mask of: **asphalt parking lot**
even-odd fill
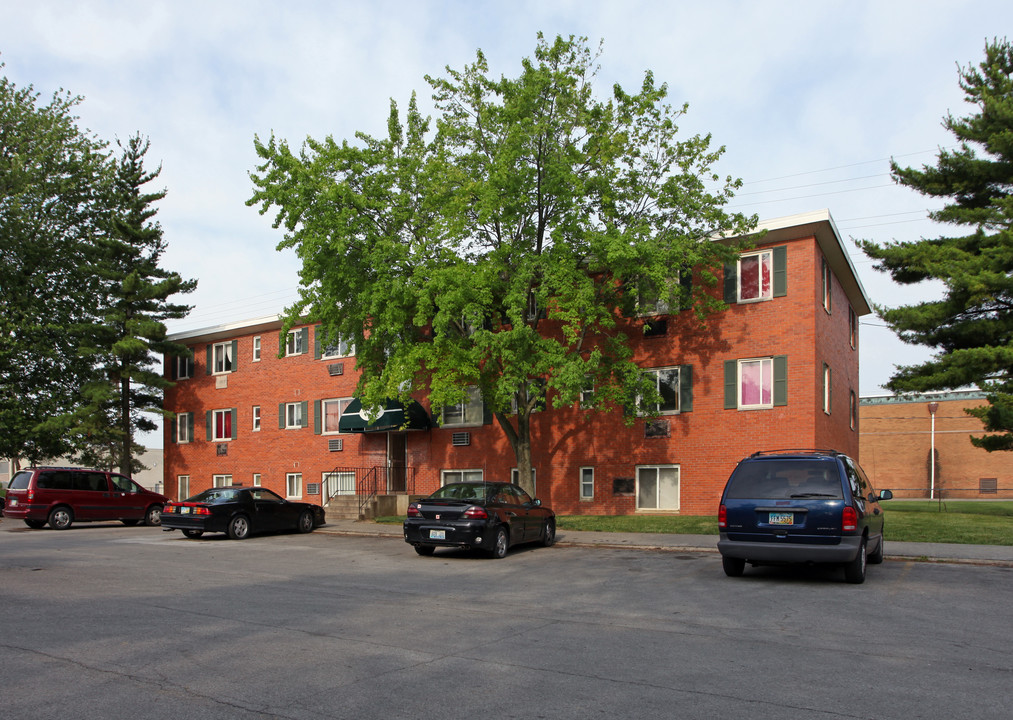
[[[476,717],[819,718],[1009,717],[1013,663],[1013,569],[1003,565],[895,560],[871,568],[865,585],[846,585],[836,570],[764,568],[736,580],[724,578],[717,555],[706,551],[567,545],[519,548],[498,562],[470,552],[443,551],[421,559],[397,537],[329,532],[255,537],[238,543],[215,535],[192,541],[154,528],[82,524],[67,531],[31,530],[0,522],[0,669],[3,716],[15,718],[469,718]]]

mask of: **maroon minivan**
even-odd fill
[[[162,506],[169,500],[163,495],[147,490],[128,477],[115,473],[98,470],[67,467],[34,467],[19,471],[11,478],[7,491],[6,506],[3,510],[4,517],[23,520],[31,528],[41,528],[48,523],[52,529],[62,530],[69,528],[73,522],[107,521],[118,520],[127,525],[134,525],[142,521],[147,525],[159,525]]]

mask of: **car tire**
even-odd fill
[[[300,514],[297,523],[297,529],[299,533],[310,533],[314,528],[314,521],[312,512],[308,510]]]
[[[43,521],[31,519],[25,519],[24,521],[27,526],[32,529],[41,529],[46,525],[46,521]]]
[[[867,556],[867,564],[880,564],[884,561],[885,539],[882,535],[877,548],[873,554]]]
[[[500,525],[495,532],[492,547],[490,554],[493,559],[501,559],[506,556],[509,548],[509,537],[506,528]]]
[[[553,545],[555,541],[556,529],[554,520],[548,519],[545,523],[542,534],[542,545],[545,547],[549,547]]]
[[[53,530],[63,530],[68,529],[72,525],[74,518],[73,510],[66,506],[58,506],[51,511],[48,517],[48,523]]]
[[[149,526],[161,526],[161,520],[160,516],[162,511],[162,506],[157,504],[149,507],[145,514],[144,521],[144,525]]]
[[[741,577],[744,571],[745,564],[745,560],[740,558],[735,558],[722,556],[722,566],[725,574],[729,577]]]
[[[244,515],[237,515],[230,520],[227,529],[227,534],[230,539],[237,540],[246,539],[250,533],[250,526],[249,519]]]
[[[200,530],[185,529],[181,531],[185,537],[194,539],[199,538],[205,533]]]
[[[415,551],[418,555],[426,557],[433,555],[435,551],[435,547],[430,545],[417,545],[413,547]]]
[[[853,584],[860,584],[865,582],[867,561],[867,540],[863,538],[858,552],[854,560],[848,563],[844,567],[844,572],[846,581]]]

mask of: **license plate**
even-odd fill
[[[183,506],[185,507],[180,507],[179,510],[180,514],[189,514],[191,509],[190,507],[187,507]]]
[[[446,530],[429,530],[429,539],[438,540],[446,540]]]
[[[16,507],[18,504],[18,503],[17,499],[13,499],[13,497],[10,502],[10,506],[12,507]]]
[[[794,525],[794,520],[793,513],[769,513],[769,518],[768,523],[772,525]]]

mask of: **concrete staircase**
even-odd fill
[[[348,495],[333,496],[325,506],[326,516],[327,520],[356,520],[372,518],[375,514],[372,504],[367,506],[361,515],[359,511],[359,497]]]

